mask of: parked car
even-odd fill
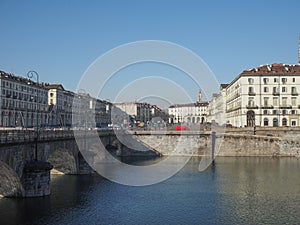
[[[190,130],[190,128],[186,126],[184,126],[178,125],[177,127],[176,125],[176,130]]]

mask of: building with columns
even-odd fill
[[[204,101],[202,101],[202,95],[201,91],[199,91],[198,96],[198,101],[195,103],[180,104],[176,104],[169,106],[168,110],[169,118],[169,123],[173,124],[184,123],[191,123],[195,124],[195,123],[199,124],[202,123],[207,122],[208,110],[208,102]]]

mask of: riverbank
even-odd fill
[[[280,157],[300,157],[300,130],[290,130],[286,129],[279,132],[275,129],[259,130],[259,134],[249,133],[249,128],[244,129],[240,128],[233,131],[233,129],[229,130],[225,133],[217,134],[215,145],[215,154],[221,156],[257,156]],[[197,156],[210,155],[212,148],[212,137],[209,133],[201,134],[198,132],[188,131],[190,132],[144,133],[146,132],[137,133],[136,138],[147,146],[149,146],[164,155],[185,156]]]

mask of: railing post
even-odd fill
[[[213,166],[215,162],[215,147],[216,137],[216,133],[214,130],[212,133],[212,162]]]

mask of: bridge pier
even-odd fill
[[[94,171],[88,163],[93,164],[94,160],[94,158],[96,154],[92,152],[86,152],[85,155],[85,159],[79,151],[78,158],[78,174],[93,174],[94,172]]]
[[[21,181],[24,189],[24,197],[36,197],[45,196],[50,194],[50,171],[53,167],[49,162],[39,161],[29,161],[25,163],[25,164]]]

